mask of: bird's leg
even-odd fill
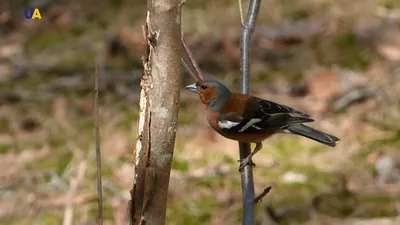
[[[253,151],[245,158],[241,160],[240,159],[239,171],[240,171],[248,164],[254,165],[255,167],[255,165],[252,161],[252,157],[259,151],[261,150],[263,146],[261,142],[257,142],[255,147]]]

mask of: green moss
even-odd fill
[[[360,199],[360,200],[362,203],[366,203],[370,202],[378,204],[385,204],[392,203],[393,201],[393,200],[390,196],[382,195],[367,195]]]
[[[344,33],[344,34],[334,37],[332,41],[333,48],[337,49],[337,53],[335,63],[339,64],[342,66],[353,69],[364,69],[370,64],[370,60],[369,55],[366,51],[364,46],[361,46],[360,42],[358,41],[352,33]]]
[[[333,174],[318,170],[317,168],[311,165],[300,165],[288,162],[286,162],[276,169],[269,169],[265,174],[265,176],[276,182],[277,177],[282,177],[285,171],[294,171],[301,174],[304,174],[307,178],[306,182],[292,183],[287,183],[279,182],[272,184],[273,188],[272,196],[270,202],[273,206],[274,209],[285,212],[280,224],[290,224],[302,222],[309,219],[308,214],[310,200],[322,193],[328,193],[332,191],[336,191],[338,187],[339,178],[338,174]],[[344,207],[342,210],[339,206],[339,214],[350,212]],[[324,206],[329,205],[328,210],[330,206],[328,201]]]
[[[221,187],[234,189],[234,191],[237,187],[239,191],[240,187],[240,181],[226,176],[219,176],[209,177],[206,176],[198,178],[190,185],[193,185],[193,188],[204,188],[213,190],[217,189]]]
[[[304,4],[304,2],[302,2],[302,4],[297,3],[290,0],[283,0],[281,4],[283,4],[282,11],[283,9],[283,17],[287,19],[288,18],[295,20],[301,19],[305,19],[309,17],[310,13],[312,13],[312,10],[310,5],[308,4]]]
[[[188,169],[188,162],[184,160],[180,160],[175,157],[174,158],[172,162],[172,169],[180,171],[187,171]]]
[[[25,46],[28,51],[34,53],[52,47],[57,44],[64,43],[70,40],[75,37],[74,34],[76,32],[71,32],[71,29],[50,29],[43,31],[32,37],[25,43]]]
[[[184,104],[181,104],[181,106],[179,110],[179,114],[178,121],[179,124],[189,124],[193,123],[193,122],[196,118],[198,116],[198,112],[194,111],[192,108],[188,107]]]
[[[106,177],[111,177],[113,174],[113,168],[110,166],[106,164],[105,163],[102,167],[102,175]]]
[[[392,137],[389,138],[376,141],[375,144],[377,146],[388,146],[398,148],[400,147],[400,131],[396,131],[398,132],[393,133]]]
[[[296,20],[305,19],[309,17],[310,16],[310,12],[308,10],[302,9],[299,9],[295,10],[289,13],[291,14],[289,15],[291,19]]]
[[[63,66],[67,68],[74,69],[72,68],[87,69],[93,69],[93,63],[98,53],[91,51],[85,50],[87,51],[82,51],[76,54],[71,58],[65,61]]]
[[[64,171],[66,167],[70,162],[73,156],[71,152],[60,152],[62,153],[57,152],[53,152],[50,156],[40,160],[36,161],[33,163],[26,164],[25,167],[28,169],[45,169],[54,168],[57,173],[57,174],[61,175]],[[57,149],[58,151],[61,149]]]
[[[44,144],[44,140],[41,138],[37,138],[39,139],[35,139],[16,141],[12,143],[12,148],[15,149],[15,152],[21,152],[26,149],[39,149],[43,148]]]
[[[392,197],[387,195],[381,194],[373,194],[371,195],[367,195],[360,197],[360,202],[357,211],[354,216],[359,217],[366,217],[370,218],[377,217],[393,217],[397,215],[396,204],[396,200]]]
[[[201,179],[196,180],[197,185],[202,187],[209,188],[213,188],[217,187],[221,184],[224,183],[217,178],[218,179],[203,178],[199,178]]]
[[[45,212],[47,213],[43,213],[40,217],[41,217],[40,220],[41,221],[40,224],[46,225],[61,224],[63,219],[62,218],[62,217],[56,214],[49,212]]]
[[[64,153],[58,158],[57,163],[55,167],[56,168],[56,172],[60,175],[63,174],[63,173],[65,169],[68,165],[72,159],[73,157],[73,153],[69,151],[68,151]]]
[[[131,123],[137,121],[139,118],[138,110],[139,110],[136,106],[135,108],[129,109],[127,109],[125,115],[125,119],[127,123]]]
[[[53,211],[54,212],[47,212],[35,213],[34,217],[30,216],[20,216],[22,215],[16,216],[11,216],[3,218],[2,219],[2,224],[12,224],[25,225],[38,224],[49,225],[62,224],[63,217]]]
[[[229,156],[225,155],[224,154],[222,162],[228,164],[230,164],[237,165],[235,164],[239,165],[237,161],[237,159],[235,159]]]
[[[0,154],[3,154],[8,152],[13,148],[11,146],[2,144],[0,146]]]
[[[202,9],[206,9],[209,7],[225,7],[231,5],[232,5],[232,1],[228,0],[222,0],[210,2],[209,4],[204,4],[204,1],[202,0],[190,0],[192,1],[187,1],[186,6],[186,7],[190,8],[194,8],[198,10]]]
[[[5,133],[10,131],[9,123],[9,119],[5,118],[0,118],[0,133]]]
[[[339,192],[335,193],[323,194],[319,196],[318,204],[316,206],[318,211],[325,214],[336,217],[346,217],[352,215],[356,208],[359,204],[355,195],[351,193],[345,192]]]
[[[379,5],[388,9],[392,9],[399,8],[400,6],[400,1],[398,0],[378,0],[377,3]]]
[[[299,195],[304,197],[308,197],[321,191],[322,190],[332,189],[336,188],[335,185],[336,179],[335,175],[328,173],[318,171],[318,169],[312,166],[298,166],[300,165],[293,166],[287,165],[280,169],[283,171],[296,171],[296,173],[304,174],[307,178],[306,182],[294,183],[285,183],[279,184],[278,191],[283,194],[291,193],[291,196],[295,191]]]
[[[272,77],[270,71],[264,70],[266,71],[259,72],[261,73],[255,74],[257,75],[257,79],[259,79],[261,81],[267,81]]]
[[[371,142],[367,145],[360,151],[356,154],[354,156],[354,160],[363,159],[365,160],[368,155],[377,149],[381,149],[383,147],[389,147],[396,148],[400,148],[400,132],[394,132],[392,136],[384,139],[378,140]]]
[[[103,203],[103,218],[104,220],[108,220],[113,218],[113,210],[111,206],[111,205]],[[90,205],[90,214],[91,214],[93,218],[97,218],[98,214],[97,202]]]
[[[219,209],[218,205],[215,201],[215,197],[203,197],[196,199],[181,198],[175,200],[173,205],[167,208],[167,218],[168,224],[175,225],[198,225],[209,224],[212,214],[216,214]]]
[[[273,64],[265,70],[260,72],[254,76],[251,77],[252,81],[256,82],[263,81],[271,81],[276,78],[284,76],[287,79],[293,81],[302,78],[302,69],[298,67],[294,66],[289,66],[286,64]]]
[[[287,138],[277,141],[274,144],[273,151],[271,151],[271,155],[272,154],[279,159],[285,160],[289,158],[290,157],[294,157],[298,155],[305,153],[301,151],[302,147],[299,140],[300,137],[294,137],[296,136],[290,137],[288,136]]]
[[[312,40],[310,48],[315,52],[315,61],[320,64],[330,66],[334,65],[335,66],[343,67],[351,69],[364,70],[370,65],[370,63],[378,57],[374,52],[369,49],[368,46],[362,44],[360,40],[358,40],[353,31],[349,29],[345,29],[338,33],[332,35],[328,35],[322,38],[316,39],[313,42]],[[350,23],[353,21],[347,21],[347,20],[342,23]]]
[[[268,205],[269,210],[273,210],[274,212],[278,214],[279,222],[278,224],[283,225],[297,224],[301,224],[307,221],[311,218],[310,217],[308,206],[304,200],[305,199],[299,199],[298,202],[294,202],[290,201],[287,202],[283,200],[279,202],[274,202]],[[262,213],[266,213],[264,212],[259,212]]]

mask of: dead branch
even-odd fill
[[[98,79],[99,76],[98,71],[98,65],[96,62],[95,71],[95,77],[94,98],[94,121],[95,130],[96,152],[97,180],[98,202],[98,224],[101,225],[103,224],[103,219],[102,198],[102,180],[101,173],[102,175],[101,164],[101,154],[100,143],[99,122],[99,116],[98,95],[99,90]]]
[[[270,186],[266,188],[254,199],[254,203],[256,204],[260,201],[261,201],[264,196],[270,191],[272,187]]]
[[[238,0],[239,12],[241,21],[241,25],[245,24],[244,23],[243,10],[242,0]]]
[[[84,177],[84,175],[86,171],[87,164],[85,161],[81,161],[78,166],[77,173],[76,177],[71,178],[70,181],[70,188],[67,195],[68,196],[67,201],[66,208],[65,206],[63,225],[71,225],[73,220],[73,199],[76,194],[79,185],[82,181]]]

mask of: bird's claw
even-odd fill
[[[251,160],[251,156],[250,158],[249,156],[241,160],[238,160],[239,163],[240,161],[239,170],[240,172],[246,165],[250,165],[254,167],[257,165]]]

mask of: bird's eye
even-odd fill
[[[201,85],[202,90],[203,89],[207,89],[207,85]]]

